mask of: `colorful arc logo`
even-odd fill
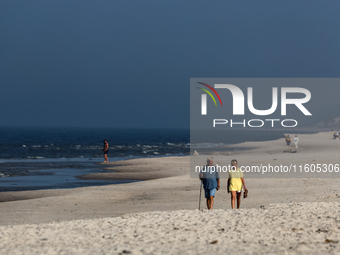
[[[202,99],[201,97],[202,103],[201,114],[204,115],[208,114],[207,113],[206,100],[206,94],[202,94]],[[215,89],[209,85],[201,82],[196,82],[198,83],[204,86],[205,86],[210,89],[210,90],[214,92],[214,93],[217,97],[218,98],[221,105],[222,107],[222,102],[219,95]],[[211,92],[206,89],[198,87],[197,88],[202,90],[206,92],[213,100],[215,104],[216,107],[217,105],[216,101],[215,99]]]
[[[209,85],[204,83],[198,82],[196,82],[207,87],[211,89],[215,94],[218,98],[220,102],[220,103],[222,107],[222,102],[219,95],[215,89]],[[197,88],[202,90],[206,92],[206,93],[210,95],[210,96],[213,100],[216,106],[217,106],[217,105],[216,101],[214,97],[208,90],[198,87]]]

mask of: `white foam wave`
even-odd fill
[[[98,150],[104,148],[100,146],[89,146],[87,147],[83,147],[83,149],[92,150]]]
[[[0,178],[4,177],[8,177],[10,176],[1,172],[0,173]]]
[[[192,148],[212,148],[217,146],[220,144],[214,143],[190,143],[192,144],[187,144],[186,148],[187,147]]]
[[[46,157],[32,156],[28,156],[25,158],[30,159],[43,159]]]

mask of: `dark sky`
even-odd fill
[[[73,126],[94,127],[98,126],[121,127],[156,127],[189,128],[189,89],[191,77],[339,77],[340,43],[340,2],[336,0],[330,1],[311,0],[299,1],[254,0],[244,1],[182,1],[140,0],[102,1],[73,0],[61,1],[0,1],[0,126]]]

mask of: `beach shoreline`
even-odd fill
[[[185,225],[188,220],[192,224],[202,224],[201,218],[208,214],[221,215],[223,220],[235,225],[235,220],[249,229],[252,225],[245,217],[251,212],[260,217],[257,224],[264,224],[265,238],[261,235],[251,241],[254,245],[254,250],[263,253],[292,251],[296,253],[302,252],[304,248],[310,251],[319,246],[323,249],[338,251],[339,232],[336,228],[340,227],[338,218],[334,215],[328,217],[327,208],[333,208],[333,215],[339,207],[340,197],[340,178],[250,178],[244,177],[249,191],[248,198],[242,199],[240,211],[230,209],[230,196],[226,191],[227,179],[221,178],[221,189],[216,193],[213,211],[198,212],[200,182],[198,178],[189,178],[190,156],[183,157],[145,158],[102,164],[109,169],[100,176],[87,176],[87,178],[138,178],[146,180],[133,183],[79,188],[66,190],[43,190],[0,193],[0,228],[2,238],[11,238],[11,228],[24,232],[25,229],[45,229],[50,237],[45,237],[45,232],[38,237],[49,239],[58,231],[63,233],[61,243],[51,243],[49,247],[52,255],[64,247],[69,247],[69,251],[86,253],[82,247],[87,247],[85,243],[80,242],[77,249],[72,250],[66,240],[68,236],[70,244],[75,242],[73,235],[62,231],[74,226],[84,226],[97,232],[96,237],[89,237],[89,243],[97,242],[98,235],[107,236],[94,227],[109,220],[115,226],[106,231],[126,231],[126,246],[121,236],[112,248],[103,243],[102,250],[120,252],[126,249],[136,254],[149,253],[147,247],[140,244],[138,240],[152,243],[150,253],[179,251],[188,250],[193,244],[193,240],[180,241],[180,238],[185,239]],[[235,150],[229,155],[213,155],[216,162],[227,163],[235,157],[241,165],[268,163],[283,164],[287,162],[294,164],[308,164],[322,162],[333,164],[339,163],[337,155],[340,148],[340,140],[332,140],[331,132],[299,135],[300,145],[297,153],[284,153],[286,146],[283,138],[277,140],[261,142],[248,142],[229,146],[240,147],[248,147],[248,150]],[[215,246],[210,246],[218,252],[229,251],[226,247],[234,244],[233,240],[226,241],[232,233],[232,229],[227,230],[222,241],[220,232],[216,230],[220,223],[213,217],[204,219],[208,227],[213,233],[211,242],[218,240]],[[14,242],[20,250],[32,246],[35,253],[42,245],[35,233],[32,238],[25,243]],[[165,228],[176,218],[181,227],[173,226],[184,232],[174,239],[171,230],[168,238]],[[283,227],[281,233],[268,231],[272,227],[265,222],[269,221],[283,221]],[[319,227],[310,222],[309,218],[304,216],[304,212],[324,220]],[[289,235],[288,242],[268,240],[282,234]],[[299,236],[300,244],[292,241],[298,233],[305,233],[313,240],[307,243],[305,235]],[[272,212],[278,211],[279,215],[269,214],[263,216],[263,208],[274,208]],[[133,222],[139,222],[146,214],[149,220],[143,225],[133,225]],[[0,245],[0,250],[7,251],[11,246]],[[78,235],[85,238],[87,234],[78,229]],[[199,247],[203,252],[208,243],[204,242]],[[157,231],[157,219],[164,222]],[[327,226],[324,232],[314,232],[323,226]],[[237,218],[231,220],[223,217],[230,214]],[[202,209],[206,208],[204,196],[202,198]],[[297,222],[301,225],[291,226],[290,221]],[[173,244],[174,250],[166,246],[168,242]],[[179,242],[183,242],[182,248],[176,248]],[[140,238],[134,236],[133,231],[137,231]],[[253,253],[252,250],[244,250],[244,253]],[[197,238],[198,233],[194,233],[191,238]],[[303,228],[305,232],[293,230]],[[324,243],[327,238],[333,242]],[[107,237],[116,238],[113,234]],[[245,230],[239,229],[243,234]]]
[[[98,213],[95,217],[99,215],[105,216],[120,215],[126,213],[159,209],[196,209],[199,186],[199,179],[189,177],[190,156],[183,156],[179,157],[166,157],[144,158],[105,163],[100,164],[106,168],[107,172],[82,176],[82,178],[106,180],[104,179],[133,179],[142,181],[126,184],[119,184],[69,189],[4,192],[0,193],[1,206],[0,211],[4,212],[0,224],[12,224],[11,220],[6,218],[9,212],[5,212],[5,202],[9,202],[10,206],[18,207],[18,211],[23,212],[27,205],[30,209],[34,204],[39,204],[45,200],[47,205],[52,208],[57,204],[65,210],[55,209],[59,213],[49,215],[48,220],[75,219],[79,217],[91,218],[91,213],[86,213],[89,208],[73,208],[81,213],[74,217],[62,203],[61,198],[77,197],[84,205],[96,199],[96,193],[104,202],[122,204],[119,208],[115,208],[111,211],[104,210],[107,203],[100,204],[98,208],[103,208],[103,213]],[[235,150],[227,156],[219,155],[213,156],[216,158],[215,163],[228,163],[233,158],[238,159],[240,165],[260,164],[262,162],[272,162],[276,164],[283,164],[287,161],[291,163],[314,163],[322,160],[331,163],[338,163],[336,149],[340,147],[340,142],[331,139],[331,132],[322,132],[324,133],[299,135],[300,139],[299,153],[282,153],[285,149],[285,143],[283,138],[275,140],[260,142],[247,142],[228,146],[237,149],[239,146],[248,150]],[[316,193],[318,189],[322,190],[322,187],[318,187],[318,180],[312,178],[302,179],[295,179],[285,178],[278,180],[255,179],[251,178],[248,182],[246,177],[247,186],[252,195],[255,190],[274,187],[278,190],[284,190],[283,185],[291,186],[291,191],[300,186],[315,195],[313,199],[308,198],[312,196],[303,196],[304,192],[299,191],[297,195],[287,191],[282,192],[288,197],[284,199],[269,199],[257,198],[255,203],[245,199],[242,207],[258,207],[263,204],[306,201],[315,202],[322,202],[322,197],[335,197],[340,191],[336,186],[337,178],[334,183],[326,178],[319,181],[329,185],[328,191],[333,194],[324,196],[325,192]],[[221,190],[217,193],[215,207],[222,208],[228,208],[226,201],[230,200],[226,193],[226,180],[221,181]],[[146,208],[141,204],[146,202],[153,202]],[[174,198],[165,193],[170,190]],[[171,206],[164,202],[171,201]],[[177,196],[184,198],[178,200]],[[54,201],[52,205],[49,201]],[[43,212],[44,208],[39,208]]]

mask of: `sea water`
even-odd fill
[[[102,128],[0,128],[0,192],[7,191],[59,188],[71,188],[95,185],[116,184],[126,182],[130,182],[134,180],[116,181],[83,180],[77,177],[85,174],[105,172],[100,164],[104,159],[102,150],[104,138],[108,141],[110,147],[108,155],[109,161],[114,161],[145,157],[175,156],[182,156],[189,153],[189,130],[153,129],[124,129]]]
[[[83,180],[76,177],[85,174],[104,172],[103,167],[97,163],[103,162],[103,139],[107,140],[110,147],[108,156],[109,161],[113,161],[147,157],[184,156],[190,154],[190,146],[209,146],[209,142],[199,145],[190,145],[190,131],[186,129],[128,129],[106,128],[0,128],[0,192],[7,191],[58,188],[71,188],[95,185],[118,184],[124,181],[95,181]],[[228,132],[222,143],[231,144],[247,141],[261,141],[277,139],[283,136],[282,131],[260,132],[236,130],[232,132]],[[127,180],[123,182],[131,182],[134,180]]]

